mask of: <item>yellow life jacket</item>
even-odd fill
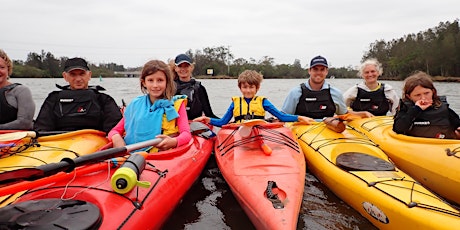
[[[177,125],[176,119],[174,119],[170,121],[168,121],[165,114],[163,115],[162,124],[162,134],[167,135],[174,135],[179,133],[179,129]],[[177,110],[175,111],[179,111],[180,107],[183,102],[186,103],[187,103],[187,99],[181,98],[183,99],[178,99],[174,101],[174,108]]]
[[[241,121],[253,119],[264,119],[265,117],[265,110],[263,107],[263,101],[266,97],[256,96],[250,101],[249,105],[244,98],[245,97],[232,97],[232,98],[234,105],[233,115],[235,119],[235,122],[240,123]]]
[[[171,136],[175,136],[179,133],[179,129],[177,125],[177,119],[174,119],[170,121],[168,121],[165,114],[164,113],[162,120],[162,134]],[[179,111],[180,107],[182,103],[187,103],[187,99],[186,98],[182,98],[174,101],[174,107],[176,111]],[[158,152],[158,149],[154,147],[147,152],[152,153]]]

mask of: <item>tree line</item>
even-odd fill
[[[369,58],[376,58],[382,63],[384,70],[383,79],[389,79],[402,80],[416,70],[422,70],[433,76],[460,77],[460,31],[458,19],[453,22],[442,22],[436,27],[413,34],[409,34],[391,41],[377,40],[370,44],[369,50],[363,55],[362,60]],[[194,76],[210,76],[237,77],[243,70],[250,69],[261,72],[265,78],[305,78],[307,73],[306,68],[301,66],[300,60],[296,59],[292,64],[276,64],[273,57],[265,56],[259,60],[239,58],[235,58],[228,47],[224,46],[217,47],[207,47],[203,49],[192,51],[191,49],[185,52],[195,61]],[[14,60],[14,69],[12,77],[62,77],[63,66],[68,57],[56,58],[52,53],[42,50],[41,54],[30,52],[25,61]],[[139,71],[142,67],[132,68],[126,68],[115,63],[99,64],[89,64],[94,76],[111,77],[123,77],[114,73],[118,71]],[[330,68],[329,75],[339,78],[356,78],[357,70],[351,66],[346,67]]]
[[[433,28],[413,34],[408,34],[401,38],[389,41],[379,40],[371,44],[368,52],[363,57],[363,59],[372,57],[377,59],[383,64],[384,72],[384,77],[401,80],[406,77],[415,70],[419,70],[424,71],[433,76],[456,77],[460,77],[460,29],[458,19],[453,22],[442,22],[437,26]]]

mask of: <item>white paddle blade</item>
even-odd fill
[[[36,132],[32,131],[17,131],[19,132],[14,132],[10,133],[0,134],[0,141],[4,142],[18,140],[27,137],[35,138],[36,136]]]

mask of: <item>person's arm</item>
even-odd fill
[[[385,88],[384,90],[386,97],[390,102],[390,107],[391,105],[390,112],[392,116],[394,116],[398,107],[400,99],[400,98],[397,93],[396,90],[393,89],[393,87],[387,84],[385,84]]]
[[[16,120],[4,124],[0,124],[0,129],[8,129],[27,130],[31,130],[33,127],[33,117],[35,113],[35,106],[30,89],[22,85],[18,85],[7,93],[7,97],[12,96],[17,103],[17,116]]]
[[[177,119],[177,123],[179,130],[179,134],[176,138],[177,142],[176,148],[177,147],[187,144],[191,139],[192,138],[190,128],[188,121],[188,119],[184,103],[182,103],[179,109],[178,114],[179,112],[179,116]]]
[[[336,114],[340,115],[345,114],[349,111],[348,110],[347,105],[346,107],[341,91],[334,87],[331,87],[330,90],[331,96],[336,107]]]
[[[285,122],[294,122],[298,121],[298,115],[287,114],[280,111],[266,98],[265,98],[262,103],[265,110],[271,114],[279,119],[280,121]]]
[[[412,106],[406,106],[401,100],[399,109],[396,113],[394,117],[393,131],[400,134],[405,134],[409,131],[412,126],[412,123],[417,116],[424,111],[419,107],[414,105]]]
[[[356,100],[358,89],[357,85],[355,85],[351,87],[343,93],[343,96],[345,104],[348,107],[350,107],[351,103],[355,100]]]
[[[52,92],[47,97],[42,105],[34,124],[34,130],[41,131],[56,131],[56,123],[57,118],[54,114],[53,109],[55,105],[57,99],[58,93],[56,92]]]
[[[210,120],[209,124],[216,126],[221,127],[224,125],[229,123],[233,116],[233,112],[234,106],[233,101],[232,101],[227,111],[222,118],[218,119],[214,118],[210,118]]]
[[[111,129],[107,136],[108,140],[113,142],[113,147],[121,147],[126,145],[126,144],[123,138],[125,131],[124,127],[125,121],[125,120],[123,117],[117,124],[116,126]]]
[[[219,117],[214,114],[212,110],[207,92],[204,86],[200,84],[199,97],[202,104],[203,108],[202,107],[204,113],[207,117],[219,119]]]
[[[101,102],[101,106],[103,109],[103,118],[102,131],[103,131],[107,133],[119,122],[122,117],[121,111],[119,107],[113,98],[106,94],[100,93]]]
[[[288,94],[284,101],[281,111],[288,114],[295,114],[296,108],[300,98],[302,92],[300,86],[293,88]]]

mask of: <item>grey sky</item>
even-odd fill
[[[76,56],[83,57],[94,64],[112,62],[129,67],[141,66],[150,59],[160,59],[165,61],[190,49],[194,51],[208,47],[227,46],[236,58],[261,60],[265,56],[273,57],[276,64],[292,64],[296,58],[301,61],[302,66],[306,66],[311,58],[319,54],[325,56],[333,67],[356,66],[371,43],[381,39],[390,40],[438,26],[439,22],[453,21],[460,17],[460,0],[427,1],[401,0],[372,1],[354,0],[309,1],[305,0],[266,0],[262,1],[240,0],[200,0],[190,1],[178,0],[166,1],[144,0],[67,0],[13,0],[2,1],[0,18],[3,23],[0,35],[0,48],[4,49],[12,59],[25,60],[29,52],[40,53],[42,49],[53,54],[58,58],[62,56],[72,57]]]

